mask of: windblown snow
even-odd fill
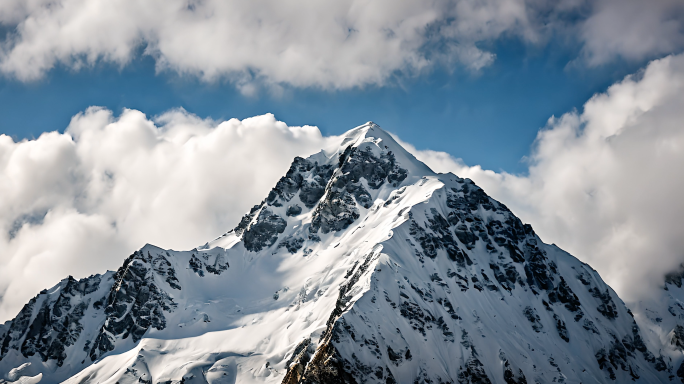
[[[659,383],[683,378],[684,311],[681,276],[669,277],[668,301],[643,304],[636,317],[590,267],[555,246],[543,243],[531,228],[469,180],[450,174],[436,174],[408,153],[377,125],[369,123],[349,131],[334,145],[306,159],[298,157],[266,198],[252,209],[232,231],[191,251],[173,251],[147,245],[126,259],[120,269],[78,280],[70,277],[29,301],[15,318],[0,326],[0,369],[6,382],[29,383],[452,383]]]

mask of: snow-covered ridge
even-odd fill
[[[0,327],[0,373],[22,366],[4,380],[26,379],[70,383],[234,383],[239,382],[298,383],[435,383],[660,382],[676,377],[678,356],[661,352],[643,337],[629,310],[593,269],[556,247],[542,242],[529,225],[524,225],[502,204],[492,199],[469,180],[450,174],[436,174],[406,151],[374,123],[367,123],[348,132],[334,145],[306,159],[297,158],[265,199],[253,208],[232,231],[191,251],[173,251],[147,245],[129,257],[118,271],[79,280],[68,279],[31,300],[16,318]]]

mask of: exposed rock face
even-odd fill
[[[299,157],[296,157],[286,175],[280,179],[265,201],[270,205],[278,207],[290,201],[297,195],[306,208],[313,208],[324,194],[328,182],[332,176],[334,165],[330,164],[319,165],[317,162],[313,162]]]
[[[98,306],[98,299],[111,288],[113,282],[112,273],[103,275],[94,275],[83,279],[77,280],[70,276],[49,291],[45,290],[29,301],[15,318],[0,331],[0,362],[9,358],[32,359],[59,367],[63,366],[70,355],[79,354],[85,358],[85,352],[79,349],[82,344],[92,337],[92,331],[84,330],[92,314],[102,314],[102,310]]]
[[[80,280],[70,278],[33,298],[13,320],[0,327],[0,373],[30,362],[30,375],[42,373],[44,382],[194,383],[270,382],[323,384],[493,383],[658,382],[684,376],[684,368],[671,352],[655,348],[618,297],[591,268],[556,247],[544,244],[531,228],[469,180],[450,174],[435,174],[400,147],[387,133],[370,123],[349,132],[334,147],[305,159],[296,157],[287,173],[262,202],[254,206],[232,231],[201,247],[188,251],[165,250],[149,245],[131,255],[117,271]],[[681,355],[684,336],[684,307],[672,300],[668,316],[683,323],[670,328],[667,347]],[[681,288],[681,276],[668,276],[669,293]],[[659,312],[652,321],[667,322]]]
[[[44,291],[27,303],[12,323],[2,339],[2,347],[0,351],[0,359],[6,355],[11,348],[19,350],[25,358],[38,354],[43,361],[54,360],[57,366],[61,366],[66,358],[66,352],[67,348],[74,345],[79,338],[83,329],[82,319],[92,300],[91,294],[99,289],[103,277],[99,275],[94,275],[77,281],[70,276],[59,284],[57,293],[49,294]]]
[[[256,252],[273,245],[278,240],[278,235],[282,233],[286,227],[287,223],[283,218],[276,214],[272,213],[269,209],[262,207],[257,215],[255,220],[243,233],[243,239],[245,248],[251,251]]]
[[[353,195],[344,190],[340,191],[329,191],[325,199],[319,204],[314,212],[312,222],[310,229],[313,234],[317,233],[320,229],[322,233],[326,234],[330,232],[337,232],[345,229],[360,217]]]
[[[516,373],[515,370],[508,361],[509,360],[504,360],[504,380],[506,384],[527,384],[526,378],[523,372],[519,368]]]
[[[320,229],[322,233],[337,232],[345,229],[360,217],[357,205],[367,209],[371,207],[372,197],[364,185],[376,190],[388,182],[395,186],[407,177],[408,171],[398,165],[392,151],[380,151],[380,155],[376,156],[368,145],[361,149],[349,145],[339,157],[339,168],[331,181],[326,193],[314,212],[312,218],[311,233],[317,233]]]
[[[130,336],[133,342],[139,341],[151,326],[160,331],[166,327],[164,312],[172,311],[177,305],[169,295],[157,286],[154,282],[153,274],[157,273],[170,279],[175,277],[175,271],[167,265],[167,261],[165,255],[158,255],[154,257],[149,253],[135,252],[124,263],[114,276],[115,283],[109,294],[105,311],[106,319],[90,350],[90,357],[93,362],[103,354],[114,349],[116,338],[126,339]],[[158,266],[157,272],[152,266]]]

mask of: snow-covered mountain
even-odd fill
[[[631,312],[592,268],[553,245],[544,244],[535,232],[471,181],[451,174],[436,174],[408,153],[377,125],[369,123],[349,131],[338,143],[306,159],[298,157],[263,202],[253,207],[235,229],[201,247],[188,251],[165,250],[148,244],[129,257],[118,271],[76,280],[70,277],[28,302],[16,318],[0,326],[0,370],[7,381],[54,383],[439,383],[655,383],[677,380],[680,356],[659,346],[654,338],[645,339]]]
[[[648,348],[663,355],[668,363],[673,367],[672,373],[684,383],[684,275],[684,264],[679,269],[665,276],[662,288],[653,297],[630,304],[638,325],[641,327],[644,340]]]

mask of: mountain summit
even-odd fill
[[[656,383],[676,379],[672,361],[646,345],[631,312],[593,269],[555,246],[543,243],[533,230],[468,179],[451,174],[437,174],[402,148],[390,135],[371,122],[347,132],[333,146],[307,158],[297,158],[262,203],[255,205],[233,230],[197,249],[179,252],[147,245],[129,257],[117,271],[78,280],[70,277],[33,298],[14,319],[0,326],[0,370],[8,381],[55,383],[437,383]]]

